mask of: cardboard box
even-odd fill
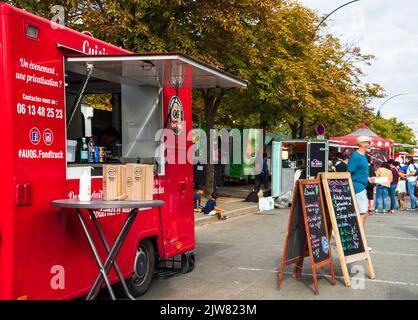
[[[126,187],[125,182],[126,176],[125,174],[126,170],[125,166],[121,165],[115,165],[107,164],[103,166],[103,200],[122,200],[126,199]]]
[[[154,165],[136,164],[126,164],[126,188],[127,200],[138,201],[149,200],[153,200],[154,176]]]
[[[389,182],[388,177],[373,177],[371,178],[372,182],[373,183],[387,183]]]

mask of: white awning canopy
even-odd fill
[[[117,83],[135,86],[147,86],[164,87],[168,86],[179,87],[184,86],[196,88],[234,88],[247,86],[246,81],[211,66],[179,53],[166,53],[162,54],[144,54],[81,56],[66,58],[66,69],[70,71],[83,75],[87,73],[87,64],[91,64],[94,66],[92,77],[112,82]]]

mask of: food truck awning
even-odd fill
[[[349,134],[350,135],[335,137],[330,137],[329,140],[336,142],[342,146],[357,146],[357,138],[360,136],[369,136],[372,140],[372,146],[376,148],[383,149],[389,149],[393,147],[394,141],[389,139],[384,138],[379,136],[371,130],[364,124],[361,124],[358,129]]]
[[[194,88],[222,88],[243,87],[247,86],[247,82],[235,76],[182,54],[178,53],[165,53],[161,54],[141,54],[119,55],[105,55],[68,57],[66,67],[69,71],[81,74],[86,74],[87,64],[90,64],[94,66],[92,77],[123,84],[138,86],[153,86],[160,87],[178,84],[183,85],[190,86]],[[191,82],[187,80],[191,78]]]

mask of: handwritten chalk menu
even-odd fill
[[[358,206],[355,192],[350,173],[346,172],[343,173],[320,173],[320,178],[322,183],[323,197],[326,203],[325,212],[327,221],[331,221],[332,233],[334,237],[345,284],[348,288],[351,284],[350,275],[347,264],[360,261],[365,261],[368,269],[368,274],[371,279],[375,279],[375,275],[369,252],[366,248],[368,247],[365,231],[358,210]]]
[[[354,206],[352,193],[350,188],[349,179],[330,179],[328,183],[332,204],[334,211],[344,254],[346,256],[348,256],[364,252],[364,248],[357,218],[356,210]]]
[[[306,215],[306,219],[309,231],[311,248],[314,260],[316,264],[329,258],[329,246],[327,236],[325,230],[325,225],[326,221],[324,221],[323,207],[318,183],[314,184],[302,184],[301,186]]]
[[[278,284],[279,289],[283,278],[284,267],[296,263],[294,275],[297,280],[300,280],[302,272],[304,258],[309,255],[312,269],[312,275],[314,280],[315,294],[319,294],[318,283],[317,284],[316,270],[328,265],[330,267],[331,279],[331,283],[335,286],[335,279],[330,248],[329,244],[326,218],[323,205],[321,184],[320,180],[298,180],[295,185],[293,196],[292,206],[290,212],[287,231],[282,258]]]

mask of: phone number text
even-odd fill
[[[63,111],[64,110],[55,108],[49,107],[30,105],[27,105],[23,103],[17,103],[17,113],[19,114],[32,116],[36,116],[50,118],[62,119],[63,117]]]

